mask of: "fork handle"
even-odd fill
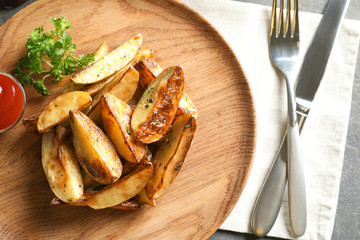
[[[289,198],[290,218],[291,224],[293,231],[296,236],[301,236],[305,233],[306,225],[306,218],[307,214],[306,207],[306,199],[305,182],[303,164],[301,156],[300,142],[299,135],[299,129],[297,120],[294,125],[288,123],[288,135],[287,139],[288,157],[288,192]]]

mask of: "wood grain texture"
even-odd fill
[[[25,127],[19,124],[9,132],[0,135],[1,156],[0,167],[1,188],[0,203],[2,210],[0,217],[0,239],[168,239],[205,239],[215,232],[228,215],[236,203],[246,183],[254,157],[256,137],[256,125],[254,104],[248,82],[242,69],[232,51],[219,34],[200,16],[188,7],[174,0],[120,0],[116,1],[80,0],[59,0],[55,1],[39,0],[20,11],[0,27],[0,71],[12,72],[17,59],[25,54],[24,44],[32,31],[41,24],[48,30],[51,25],[47,20],[49,16],[58,17],[64,14],[73,24],[72,37],[77,46],[77,54],[95,51],[100,42],[106,41],[112,49],[139,32],[144,36],[144,47],[150,47],[156,51],[156,59],[162,68],[180,64],[185,74],[185,91],[194,102],[199,111],[198,125],[194,140],[181,171],[171,187],[157,202],[156,208],[146,206],[140,211],[125,211],[110,209],[96,211],[85,207],[50,207],[50,202],[53,196],[41,167],[41,139],[26,132]],[[27,98],[27,104],[24,116],[37,115],[50,100],[37,94],[31,87],[25,87]],[[50,89],[52,94],[60,89],[63,82],[57,85],[51,85]]]

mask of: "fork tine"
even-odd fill
[[[294,32],[293,36],[296,41],[299,41],[299,28],[298,11],[298,0],[294,0],[294,21],[293,26]]]
[[[272,38],[276,37],[276,10],[277,0],[273,0],[272,13],[271,19],[270,34],[270,38]]]
[[[284,30],[283,23],[283,6],[284,8],[283,4],[284,6],[283,0],[281,0],[280,3],[280,11],[278,30],[278,37],[283,37]]]
[[[288,0],[287,1],[287,8],[286,19],[285,34],[286,37],[291,37],[291,28],[290,21],[291,23],[290,17],[291,13],[290,15],[291,4],[290,2],[292,1]]]

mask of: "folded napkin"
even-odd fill
[[[203,15],[223,36],[235,52],[249,80],[255,102],[257,118],[257,147],[254,161],[248,181],[237,204],[220,229],[241,232],[251,232],[249,223],[252,209],[256,198],[278,148],[286,127],[286,101],[285,81],[280,73],[275,70],[270,61],[268,50],[268,40],[271,12],[271,8],[257,5],[225,0],[181,0],[185,3]],[[351,102],[353,80],[360,34],[360,22],[346,19],[342,23],[329,60],[326,71],[301,136],[301,140],[306,182],[308,221],[306,233],[299,239],[331,239],[333,228],[338,197]],[[299,12],[301,46],[298,71],[305,53],[311,41],[321,17],[319,14]],[[281,210],[274,226],[268,235],[285,238],[292,238],[289,222],[288,200],[286,188]]]

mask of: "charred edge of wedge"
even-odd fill
[[[181,93],[183,89],[184,81],[183,71],[180,67],[176,66],[164,70],[159,76],[159,82],[157,78],[148,88],[149,92],[145,91],[142,98],[136,108],[140,108],[144,111],[148,112],[146,119],[140,120],[136,127],[131,124],[133,128],[135,136],[141,141],[145,143],[149,143],[156,142],[164,136],[172,123],[181,97]],[[152,106],[153,107],[147,107],[147,101],[152,100],[145,96],[155,87],[155,89],[154,98]],[[146,109],[150,108],[150,110]]]
[[[124,210],[137,210],[142,208],[141,204],[138,200],[134,199],[130,199],[126,201],[115,206],[109,207],[113,209]],[[54,207],[61,206],[70,206],[83,207],[87,207],[86,201],[83,199],[82,199],[79,201],[71,203],[68,203],[64,202],[58,198],[53,198],[51,202],[50,201],[50,206],[56,206]]]

